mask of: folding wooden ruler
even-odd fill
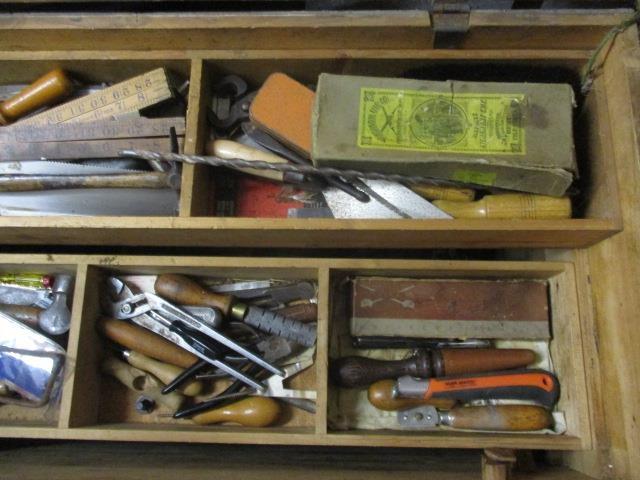
[[[109,118],[137,111],[173,97],[172,89],[167,73],[163,67],[154,70],[106,88],[98,92],[70,101],[41,113],[20,121],[15,125],[50,125],[62,123],[81,122],[86,122]]]

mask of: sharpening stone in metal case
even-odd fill
[[[481,338],[504,339],[550,339],[549,302],[546,282],[526,280],[460,280],[414,279],[372,277],[355,277],[352,283],[352,301],[350,325],[351,335],[360,337],[371,336],[395,336],[429,338]]]
[[[473,184],[555,196],[563,195],[577,174],[573,141],[573,117],[574,95],[570,84],[505,83],[419,80],[320,74],[312,119],[312,158],[315,166],[425,176]]]

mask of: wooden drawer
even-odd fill
[[[0,409],[0,437],[21,438],[209,443],[342,446],[457,448],[465,449],[494,448],[562,450],[584,450],[592,447],[592,430],[583,345],[592,339],[581,323],[574,266],[568,262],[435,261],[241,258],[192,257],[62,256],[30,255],[26,257],[2,256],[0,262],[3,270],[73,271],[76,275],[71,328],[68,344],[69,369],[62,394],[59,413],[52,415],[51,409],[30,409],[23,407],[4,407]],[[567,428],[566,434],[552,435],[529,433],[507,434],[436,431],[419,433],[384,430],[362,431],[357,430],[337,431],[328,427],[327,414],[336,391],[328,382],[327,369],[335,333],[344,328],[346,319],[341,310],[346,295],[339,285],[345,276],[354,274],[430,278],[539,279],[548,281],[552,312],[553,337],[551,351],[556,372],[561,382],[561,399],[557,408],[565,413]],[[107,274],[153,274],[163,272],[242,278],[291,278],[316,280],[318,284],[318,339],[314,366],[295,379],[295,387],[317,390],[317,411],[315,415],[299,410],[288,411],[277,426],[261,429],[232,426],[198,426],[188,421],[177,421],[163,417],[137,415],[133,407],[136,396],[100,373],[99,366],[105,347],[95,328],[99,312],[99,293],[101,282]]]
[[[457,72],[488,66],[504,80],[531,79],[540,81],[571,80],[575,85],[599,38],[626,15],[621,12],[574,13],[538,12],[534,14],[473,12],[470,19],[471,29],[457,50],[434,50],[431,26],[426,15],[371,12],[365,14],[217,15],[139,16],[134,22],[127,16],[104,17],[87,15],[68,18],[40,15],[24,17],[0,16],[0,83],[27,81],[57,64],[78,75],[95,80],[116,80],[162,65],[191,78],[185,152],[200,153],[208,133],[204,111],[213,82],[222,74],[232,72],[243,75],[256,87],[273,71],[284,71],[304,82],[314,82],[320,72],[396,76],[410,69],[429,68],[432,76],[455,66]],[[424,248],[585,247],[617,233],[622,227],[616,170],[631,159],[632,112],[618,107],[630,103],[627,63],[639,54],[635,28],[620,34],[595,74],[593,88],[581,104],[576,117],[576,145],[579,161],[581,194],[575,201],[576,218],[569,220],[402,220],[262,219],[215,217],[214,168],[185,165],[178,217],[128,217],[0,217],[1,243],[19,245],[231,246],[236,247],[391,248]],[[518,32],[527,30],[526,43]]]

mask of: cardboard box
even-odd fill
[[[574,99],[571,86],[563,84],[490,83],[449,81],[445,82],[320,74],[312,121],[312,157],[315,165],[322,166],[425,176],[459,181],[465,183],[557,196],[563,195],[577,173],[573,142],[572,119]]]

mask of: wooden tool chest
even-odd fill
[[[12,446],[26,439],[64,440],[59,444],[2,452],[0,461],[16,479],[31,448],[42,460],[22,472],[41,476],[50,466],[63,464],[78,452],[120,464],[122,479],[154,472],[160,479],[169,472],[195,478],[213,471],[205,445],[182,446],[201,459],[198,467],[186,463],[141,472],[133,459],[115,444],[95,444],[87,441],[149,442],[147,463],[163,462],[168,450],[154,443],[303,445],[330,456],[324,446],[340,446],[337,462],[345,461],[341,476],[367,471],[374,479],[389,474],[373,460],[382,451],[407,464],[417,457],[416,468],[393,473],[415,479],[428,471],[446,478],[469,478],[482,473],[470,463],[472,449],[484,449],[482,478],[504,478],[505,462],[490,459],[497,449],[557,451],[558,468],[546,473],[519,474],[518,478],[587,478],[636,478],[639,458],[637,346],[640,334],[634,317],[640,304],[633,294],[639,285],[637,200],[639,175],[637,134],[640,55],[637,30],[633,25],[600,52],[591,90],[581,102],[575,126],[582,192],[572,220],[386,220],[260,219],[215,217],[214,169],[186,164],[183,172],[179,211],[177,217],[0,217],[1,244],[36,251],[45,246],[89,247],[254,247],[267,258],[221,257],[215,248],[205,257],[185,257],[183,248],[166,257],[113,255],[0,255],[0,271],[70,272],[76,276],[68,351],[74,367],[65,382],[59,410],[0,407],[0,434]],[[528,71],[540,82],[548,74],[573,80],[575,86],[600,39],[633,12],[621,9],[584,11],[470,11],[467,33],[458,37],[454,49],[433,48],[442,41],[432,17],[423,12],[340,12],[244,14],[0,14],[0,84],[26,82],[57,65],[89,81],[117,81],[162,66],[190,79],[185,144],[185,153],[202,153],[207,135],[205,110],[214,80],[223,73],[241,74],[257,86],[274,70],[311,82],[322,72],[393,76],[414,68],[493,67],[497,72]],[[329,428],[327,415],[334,392],[327,379],[332,333],[342,319],[337,309],[339,279],[355,273],[426,278],[531,278],[548,280],[554,320],[551,350],[562,386],[561,408],[567,418],[567,432],[562,435],[339,431]],[[273,276],[317,280],[319,287],[318,339],[315,364],[295,385],[317,390],[317,413],[295,412],[280,426],[259,430],[228,426],[203,427],[164,420],[151,424],[128,408],[134,399],[123,396],[98,374],[98,360],[104,348],[94,327],[100,304],[95,284],[110,273],[139,273],[232,274],[242,278]],[[351,257],[349,249],[390,249],[389,256],[401,257],[400,249],[502,248],[496,262],[271,257],[268,248],[332,248],[334,256]],[[299,471],[273,447],[261,447],[241,460],[229,453],[219,472],[232,478],[241,469],[248,476],[267,465],[268,478]],[[336,475],[336,467],[305,456],[319,478]],[[347,465],[351,452],[367,464],[354,473]],[[86,461],[80,470],[66,469],[64,475],[84,475],[92,462]],[[389,452],[383,447],[404,447],[407,453]],[[418,448],[447,450],[431,456]],[[451,457],[450,467],[444,467],[442,459]]]

